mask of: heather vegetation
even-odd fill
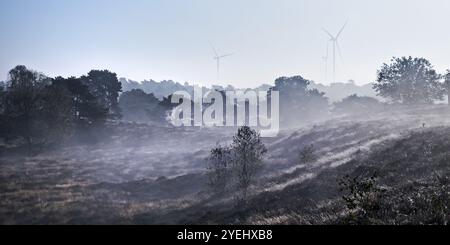
[[[266,92],[280,92],[280,116],[282,131],[275,138],[263,138],[254,127],[173,127],[167,117],[176,105],[171,103],[171,95],[152,82],[137,84],[124,91],[115,73],[105,70],[94,70],[81,77],[50,77],[19,65],[10,71],[8,80],[0,85],[0,224],[269,224],[430,225],[446,225],[450,219],[450,183],[449,179],[450,143],[450,108],[443,103],[449,91],[450,74],[440,75],[427,59],[403,57],[392,59],[390,63],[382,65],[372,86],[379,97],[352,94],[332,103],[325,93],[312,86],[314,82],[300,76],[278,78],[272,86],[264,87]],[[171,89],[189,90],[188,86],[165,82]],[[213,87],[218,91],[223,95],[226,87]]]

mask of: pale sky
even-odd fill
[[[348,19],[348,25],[339,40],[343,55],[343,62],[337,62],[337,81],[355,80],[359,84],[374,82],[376,75],[376,70],[393,56],[418,56],[428,58],[440,73],[450,68],[450,1],[446,0],[218,0],[18,0],[0,0],[0,80],[6,79],[7,72],[16,65],[22,64],[48,75],[77,76],[87,73],[90,69],[108,69],[123,77],[135,80],[153,79],[157,81],[167,79],[206,85],[217,84],[230,84],[240,87],[248,87],[271,82],[279,76],[301,75],[309,79],[328,84],[332,80],[331,71],[325,81],[325,66],[322,59],[326,52],[327,35],[320,29],[324,27],[335,34]],[[212,42],[220,53],[235,53],[222,61],[221,82],[216,81],[216,64],[208,42]],[[331,68],[331,52],[329,64]]]

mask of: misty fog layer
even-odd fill
[[[81,77],[53,78],[19,65],[10,71],[10,78],[0,89],[0,139],[0,223],[5,224],[383,224],[442,224],[448,221],[448,162],[450,154],[450,106],[442,104],[450,88],[450,75],[438,74],[427,59],[403,57],[382,65],[370,93],[352,83],[321,86],[301,76],[281,77],[275,80],[273,85],[258,88],[268,93],[279,92],[281,130],[276,137],[264,138],[254,129],[247,127],[175,127],[166,119],[177,105],[172,103],[172,91],[178,89],[189,92],[193,87],[172,82],[157,83],[153,82],[135,83],[118,79],[116,74],[107,70],[93,70]],[[227,87],[211,88],[223,95]]]

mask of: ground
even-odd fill
[[[333,223],[347,212],[341,201],[338,180],[348,174],[355,175],[378,172],[380,185],[392,188],[404,188],[412,182],[429,181],[435,174],[446,174],[450,161],[450,110],[445,106],[425,106],[418,108],[399,108],[385,113],[342,117],[282,131],[278,137],[264,139],[268,152],[264,167],[251,191],[251,199],[245,208],[236,208],[231,193],[220,198],[210,194],[204,173],[208,151],[218,143],[227,144],[235,133],[235,129],[218,129],[176,128],[125,123],[110,125],[113,131],[111,140],[92,145],[77,146],[69,145],[31,157],[26,157],[5,153],[0,158],[0,224],[225,224],[288,224]],[[304,164],[299,161],[299,153],[304,147],[314,145],[315,160]]]

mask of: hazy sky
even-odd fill
[[[270,83],[278,76],[300,74],[305,77],[323,83],[330,83],[331,77],[325,82],[325,66],[321,57],[325,56],[327,37],[321,30],[322,26],[336,33],[348,18],[349,23],[340,40],[344,61],[338,63],[338,81],[353,79],[360,84],[374,81],[377,68],[393,56],[419,56],[428,58],[441,73],[450,67],[450,1],[446,0],[247,0],[10,0],[0,0],[0,79],[6,79],[7,71],[19,63],[49,75],[78,76],[92,69],[110,69],[120,76],[136,80],[152,79],[157,80],[170,79],[181,82],[187,81],[209,85],[216,82],[216,70],[212,50],[207,42],[212,41],[220,53],[236,53],[222,61],[222,84],[230,84],[241,87],[253,86],[262,83]]]

